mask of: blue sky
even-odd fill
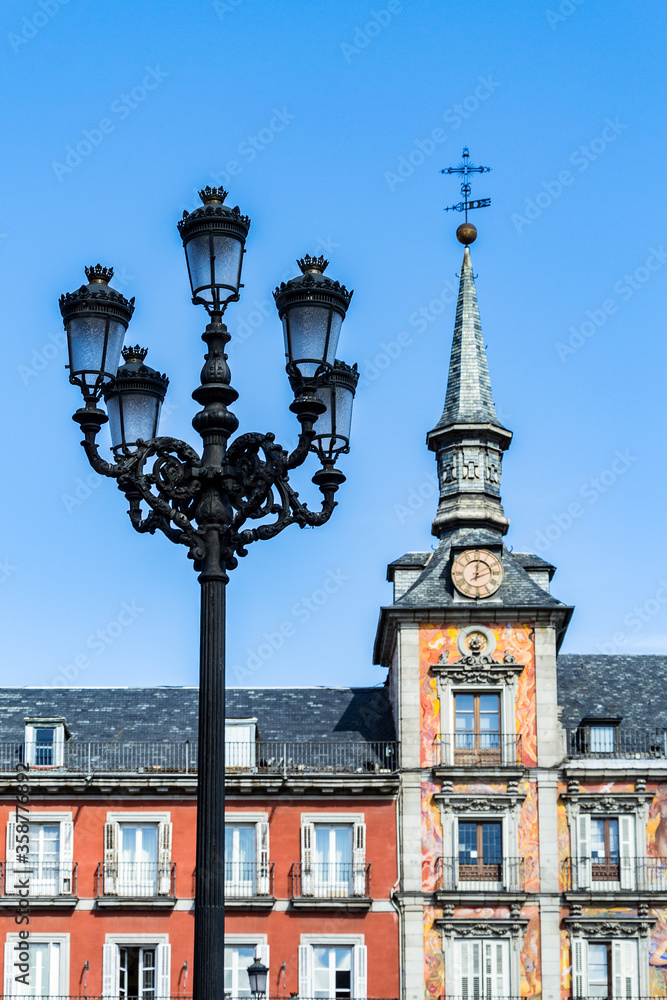
[[[3,144],[0,228],[0,279],[4,356],[0,377],[3,488],[0,551],[2,681],[19,684],[192,684],[197,680],[198,588],[190,561],[164,538],[135,535],[121,494],[90,471],[70,416],[80,401],[67,380],[57,296],[81,284],[84,264],[114,265],[117,287],[137,302],[127,341],[149,347],[148,362],[171,377],[162,431],[196,443],[191,395],[201,367],[203,310],[192,306],[176,222],[203,184],[222,183],[251,220],[241,302],[229,308],[230,361],[242,431],[271,431],[288,446],[295,438],[279,323],[270,294],[305,252],[327,255],[330,274],[355,289],[338,354],[363,372],[339,507],[326,528],[290,529],[269,543],[256,543],[231,577],[228,609],[229,684],[380,684],[385,673],[370,662],[378,608],[391,600],[385,565],[407,550],[428,550],[435,502],[433,457],[424,443],[444,401],[461,248],[453,235],[460,218],[441,209],[459,199],[458,184],[438,171],[459,162],[463,146],[494,171],[475,182],[472,195],[492,198],[492,206],[476,214],[480,235],[472,254],[494,393],[500,416],[516,436],[504,462],[502,493],[514,549],[537,551],[559,567],[551,589],[576,610],[564,648],[568,652],[663,652],[667,644],[667,550],[665,526],[665,295],[667,263],[664,186],[665,8],[656,1],[630,6],[620,0],[515,0],[511,5],[486,2],[203,0],[5,0],[0,11],[0,83]],[[315,498],[308,466],[293,477],[303,496]]]

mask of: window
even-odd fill
[[[172,879],[171,848],[172,825],[165,816],[149,814],[136,814],[120,819],[124,814],[114,814],[114,818],[106,823],[104,833],[103,894],[128,897],[152,897],[160,895],[170,896],[173,892]]]
[[[637,941],[628,939],[603,941],[583,939],[574,939],[572,943],[573,953],[572,964],[573,993],[576,998],[633,998],[638,996]]]
[[[102,977],[103,985],[102,993],[105,1000],[117,1000],[121,998],[137,998],[141,1000],[166,1000],[170,995],[171,946],[166,935],[118,935],[108,934],[103,949]]]
[[[594,754],[610,754],[615,752],[615,739],[616,729],[612,726],[591,726],[589,731],[590,747],[590,752]]]
[[[608,887],[610,891],[618,888],[633,889],[636,884],[635,832],[635,815],[593,817],[580,813],[575,822],[575,847],[573,861],[573,887],[581,889],[594,887],[600,890],[605,888],[604,883],[610,883]]]
[[[509,979],[509,941],[503,940],[460,940],[455,942],[455,957],[457,985],[456,993],[465,1000],[497,1000],[511,995]]]
[[[366,833],[365,824],[355,816],[353,822],[312,822],[307,819],[301,825],[301,895],[322,898],[341,898],[367,895],[365,847]],[[333,817],[342,819],[346,817]]]
[[[302,935],[302,943],[299,948],[299,996],[319,1000],[362,1000],[367,996],[366,975],[367,950],[360,935],[349,938],[334,936],[319,938],[314,935]]]
[[[225,997],[234,1000],[238,998],[249,998],[251,994],[247,970],[257,957],[265,966],[269,967],[269,949],[267,945],[246,940],[235,943],[226,943],[224,951],[224,991]],[[267,994],[269,991],[269,987],[267,982]]]
[[[5,946],[4,996],[52,998],[60,997],[68,991],[68,936],[35,934],[31,930],[28,952],[29,971],[25,975],[27,982],[18,982],[15,976],[23,974],[13,965],[19,961],[17,947],[19,940],[18,934],[8,934]]]
[[[502,880],[502,822],[458,821],[458,860],[460,880],[497,881]]]
[[[29,892],[31,896],[52,897],[74,894],[73,835],[73,826],[70,813],[31,813],[29,824],[25,818],[20,828],[29,825],[28,838],[29,854],[17,853],[17,825],[15,817],[11,813],[6,830],[5,894],[11,895],[17,892],[17,878],[29,880]],[[22,837],[26,835],[22,832],[19,836],[18,843],[23,844]],[[26,868],[31,869],[27,875]]]
[[[120,947],[119,952],[119,997],[124,998],[143,998],[143,1000],[155,1000],[156,994],[156,947]]]
[[[467,763],[476,760],[489,762],[500,761],[500,695],[496,693],[467,693],[457,692],[455,696],[455,763]]]
[[[37,768],[47,768],[62,767],[64,759],[64,742],[67,734],[64,720],[31,720],[26,723],[25,736],[25,761],[31,766]]]
[[[227,719],[225,725],[225,757],[227,769],[233,769],[254,770],[256,765],[256,739],[257,719]]]

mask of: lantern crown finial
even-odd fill
[[[198,192],[200,199],[204,205],[219,205],[223,204],[228,192],[221,187],[211,187],[207,185],[207,186]]]
[[[149,350],[142,348],[138,345],[123,348],[121,353],[126,363],[139,362],[142,364]]]
[[[310,273],[316,273],[323,274],[329,263],[324,257],[323,255],[317,258],[306,254],[303,258],[297,260],[297,263],[300,269],[303,274]]]
[[[89,283],[98,283],[108,285],[112,278],[115,270],[111,267],[103,267],[99,262],[96,266],[85,267],[85,274]]]

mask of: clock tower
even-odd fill
[[[492,393],[468,245],[464,252],[444,408],[426,443],[437,459],[440,498],[431,529],[438,540],[432,552],[409,552],[388,566],[394,601],[380,611],[374,661],[387,667],[401,750],[401,789],[399,805],[400,883],[395,896],[401,927],[402,1000],[491,996],[554,999],[560,998],[560,971],[557,770],[564,748],[557,703],[556,654],[573,610],[549,593],[554,567],[534,554],[513,552],[504,542],[509,525],[500,500],[501,462],[513,436],[498,420]]]

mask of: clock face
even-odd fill
[[[502,583],[503,575],[502,563],[496,555],[486,549],[470,549],[458,555],[455,559],[452,566],[452,580],[457,590],[466,597],[481,598],[490,596],[496,592]]]

